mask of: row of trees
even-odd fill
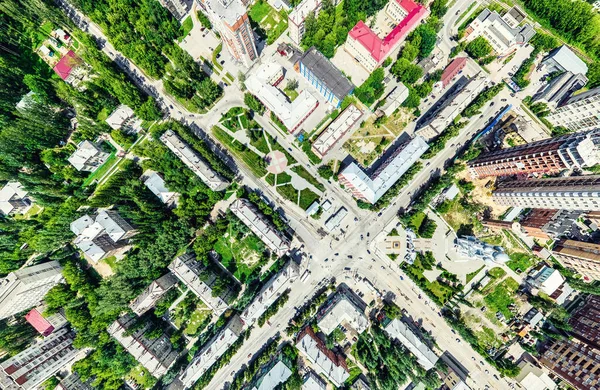
[[[465,127],[468,122],[464,121],[460,121],[456,122],[453,122],[441,133],[436,137],[433,141],[429,142],[429,148],[422,156],[423,159],[429,159],[433,158],[436,154],[445,149],[446,142],[455,137],[459,134],[460,130]]]
[[[485,90],[478,94],[476,98],[463,110],[462,115],[465,117],[471,117],[481,113],[480,112],[479,109],[485,105],[489,101],[495,97],[504,87],[504,83],[500,83],[487,88]]]

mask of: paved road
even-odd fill
[[[271,320],[271,326],[266,325],[262,328],[255,328],[249,338],[227,366],[220,370],[212,381],[209,388],[222,388],[223,384],[231,379],[232,372],[248,362],[248,355],[253,353],[268,339],[278,332],[283,332],[294,313],[294,307],[302,305],[319,288],[318,284],[325,278],[341,276],[345,267],[356,267],[360,274],[376,281],[379,288],[404,294],[405,299],[396,299],[399,306],[405,308],[413,318],[423,320],[426,328],[431,327],[438,344],[443,350],[448,349],[470,370],[474,389],[482,389],[487,383],[497,390],[507,388],[506,382],[495,380],[492,376],[496,371],[485,362],[481,367],[472,360],[482,360],[465,342],[459,342],[444,321],[438,316],[436,308],[417,298],[419,290],[387,259],[369,255],[369,244],[395,217],[399,208],[408,206],[414,193],[435,174],[441,173],[445,163],[454,157],[456,151],[476,134],[494,114],[495,108],[488,105],[481,117],[474,120],[439,154],[427,162],[426,166],[402,192],[391,206],[379,214],[362,212],[361,219],[346,234],[344,240],[334,241],[328,238],[322,239],[315,233],[314,226],[295,208],[284,207],[292,226],[305,245],[304,251],[314,256],[310,265],[311,275],[304,283],[298,280],[293,284],[289,302]],[[103,51],[131,75],[136,83],[151,93],[158,100],[164,102],[164,107],[171,117],[186,122],[192,122],[204,130],[203,137],[212,137],[209,130],[212,125],[216,124],[221,115],[232,107],[241,105],[243,97],[236,85],[226,87],[225,96],[205,115],[191,114],[164,92],[161,81],[144,76],[142,71],[119,53],[107,40],[100,28],[63,1],[59,0],[66,13],[98,40],[105,40]],[[278,199],[279,195],[259,179],[255,178],[242,164],[238,164],[242,177],[242,183],[261,190],[273,199]],[[306,165],[307,157],[292,147],[294,157]],[[337,189],[333,189],[328,185],[329,189],[342,198],[350,196]],[[448,14],[461,5],[468,3],[468,0],[459,0]],[[274,131],[269,124],[264,126],[268,131]],[[366,240],[358,239],[362,233]],[[353,202],[345,198],[344,202]]]

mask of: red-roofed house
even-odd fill
[[[42,315],[46,308],[45,306],[41,306],[31,310],[28,314],[25,315],[25,319],[42,335],[45,337],[49,335],[54,331],[66,325],[67,321],[63,315],[59,313],[56,313],[46,317]]]
[[[386,37],[382,39],[366,25],[363,21],[359,21],[349,33],[348,38],[345,44],[345,50],[359,62],[367,71],[371,72],[381,65],[386,58],[391,54],[406,37],[429,13],[427,9],[421,5],[416,3],[412,0],[390,0],[385,11],[388,16],[399,22]]]
[[[83,60],[79,57],[71,50],[65,55],[64,55],[54,67],[53,70],[66,82],[76,87],[77,87],[82,80],[87,76],[87,69]]]
[[[467,62],[467,57],[461,57],[453,60],[444,70],[441,77],[441,81],[445,89],[449,84],[454,78],[465,66]]]

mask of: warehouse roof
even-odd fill
[[[328,89],[332,91],[333,94],[341,100],[353,90],[354,86],[341,72],[335,65],[313,46],[306,51],[300,60],[300,62],[312,72],[317,78],[323,82]]]

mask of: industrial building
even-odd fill
[[[335,65],[313,46],[307,50],[299,60],[299,71],[321,95],[336,108],[339,108],[345,97],[352,93],[354,86],[341,72]]]
[[[62,272],[62,268],[56,260],[20,269],[10,273],[4,278],[0,279],[0,320],[4,319],[37,306],[44,298],[47,292],[53,287],[63,281]]]
[[[75,151],[68,159],[69,163],[79,171],[85,171],[92,172],[99,168],[108,158],[110,154],[104,151],[97,145],[87,140],[79,142]]]
[[[199,0],[197,3],[208,17],[212,25],[219,33],[224,44],[234,59],[249,68],[258,57],[258,53],[252,28],[246,9],[247,2],[245,3],[241,0]]]
[[[399,46],[412,30],[418,26],[421,21],[429,15],[429,11],[423,6],[411,0],[390,0],[385,8],[386,16],[395,21],[396,25],[384,38],[381,38],[361,20],[349,32],[344,48],[356,61],[370,73],[382,64]]]
[[[396,151],[370,176],[365,173],[359,165],[353,162],[339,174],[339,180],[352,194],[356,198],[369,203],[374,203],[390,189],[400,178],[421,156],[429,147],[429,146],[423,137],[418,136],[397,147]]]
[[[107,328],[108,333],[116,340],[145,368],[156,378],[162,377],[175,362],[179,355],[178,351],[174,349],[167,335],[163,334],[157,338],[150,338],[146,334],[151,330],[152,326],[150,322],[146,322],[141,326],[139,326],[137,317],[126,314],[120,317]]]
[[[333,121],[329,125],[317,138],[312,144],[311,148],[314,153],[321,158],[324,158],[327,154],[336,144],[345,135],[358,123],[363,114],[355,105],[351,104]]]
[[[232,213],[238,217],[256,236],[260,238],[271,251],[278,256],[282,256],[290,250],[290,241],[284,234],[278,231],[252,203],[245,199],[239,198],[234,201],[230,206]]]
[[[226,188],[230,184],[216,172],[188,145],[174,132],[171,130],[167,130],[159,139],[190,169],[213,191],[220,191]]]
[[[271,83],[273,73],[278,74],[283,70],[280,65],[273,63],[266,63],[261,65],[246,79],[245,84],[249,92],[261,101],[268,111],[277,117],[281,123],[292,133],[298,133],[302,124],[318,106],[319,102],[309,91],[305,90],[301,91],[294,101],[290,101],[285,94]]]
[[[575,132],[585,131],[600,128],[600,87],[598,87],[570,97],[551,114],[547,116],[547,120],[555,126],[561,126]]]
[[[535,34],[535,30],[531,25],[527,23],[522,26],[514,26],[513,19],[509,11],[503,18],[495,11],[491,11],[486,8],[469,25],[465,31],[465,36],[467,43],[480,36],[484,37],[492,47],[497,56],[505,57],[509,55],[520,47],[525,45]]]
[[[600,175],[589,175],[587,176],[576,176],[522,180],[506,181],[497,184],[496,190],[492,192],[493,201],[501,205],[508,206],[526,208],[565,209],[570,210],[600,211]]]
[[[541,61],[541,65],[545,67],[545,69],[548,73],[559,72],[570,72],[574,74],[581,74],[584,76],[587,74],[588,68],[585,62],[578,57],[568,46],[563,45],[553,50]]]
[[[600,162],[600,153],[598,147],[600,143],[600,129],[598,130],[569,134],[558,137],[541,140],[509,148],[481,154],[475,159],[467,163],[472,177],[483,178],[493,176],[520,175],[526,175],[534,173],[556,174],[566,169],[583,168],[595,165]]]

